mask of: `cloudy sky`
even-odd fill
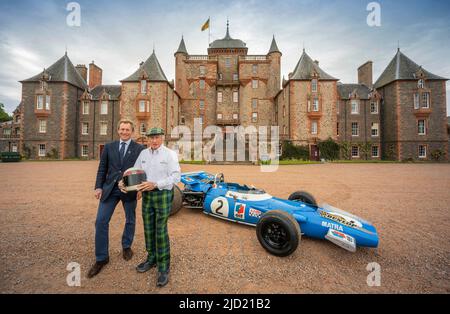
[[[344,83],[357,82],[356,68],[367,60],[374,61],[374,82],[395,54],[399,43],[402,52],[429,71],[450,79],[450,1],[378,0],[381,7],[381,26],[370,27],[367,22],[369,0],[295,0],[275,1],[271,0],[215,1],[168,1],[82,0],[76,1],[81,7],[81,27],[70,27],[66,22],[68,0],[0,0],[0,102],[5,104],[6,110],[11,113],[20,102],[21,86],[18,81],[33,76],[52,64],[64,54],[66,47],[70,58],[74,64],[89,64],[92,60],[103,69],[103,84],[115,84],[135,71],[141,61],[145,61],[155,47],[156,54],[169,80],[174,78],[174,55],[183,34],[189,54],[206,54],[208,45],[208,31],[200,32],[201,25],[211,16],[211,41],[224,37],[227,17],[230,22],[230,35],[246,42],[250,54],[267,54],[274,34],[282,54],[282,75],[287,76],[294,68],[301,54],[303,46],[311,57],[318,60],[324,70]],[[447,83],[447,111],[450,116],[450,83]]]

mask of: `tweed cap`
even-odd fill
[[[148,136],[164,135],[164,129],[157,127],[153,127],[155,128],[151,128],[146,134]]]

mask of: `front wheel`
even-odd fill
[[[272,210],[263,214],[257,224],[256,229],[257,237],[261,245],[270,253],[277,256],[287,256],[293,253],[297,248],[301,238],[301,233],[299,224],[291,215],[286,212],[279,210]]]
[[[180,188],[176,185],[174,185],[174,193],[171,210],[170,211],[170,216],[174,215],[181,209],[183,205],[182,192]]]

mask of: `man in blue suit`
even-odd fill
[[[134,129],[133,122],[126,120],[120,120],[118,126],[118,132],[120,140],[106,144],[102,153],[98,169],[95,187],[95,197],[100,200],[97,215],[95,226],[95,249],[96,261],[89,271],[87,277],[91,278],[98,274],[101,270],[109,261],[109,222],[119,201],[121,200],[125,211],[126,221],[122,238],[123,258],[128,261],[132,258],[133,253],[131,247],[135,232],[135,212],[138,196],[136,192],[122,193],[118,187],[118,183],[122,178],[124,172],[129,168],[133,167],[140,153],[145,147],[131,140]]]

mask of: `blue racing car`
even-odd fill
[[[261,245],[270,253],[279,256],[286,256],[292,254],[296,249],[300,241],[301,235],[321,239],[326,239],[339,246],[353,253],[357,247],[377,247],[379,241],[377,231],[372,224],[358,217],[328,205],[318,206],[313,196],[306,192],[298,191],[291,194],[287,200],[271,196],[263,190],[235,183],[225,182],[223,173],[213,175],[203,171],[182,174],[181,181],[184,185],[184,190],[177,189],[175,195],[172,214],[176,212],[182,207],[200,209],[206,214],[223,219],[249,225],[256,226],[257,237]]]

